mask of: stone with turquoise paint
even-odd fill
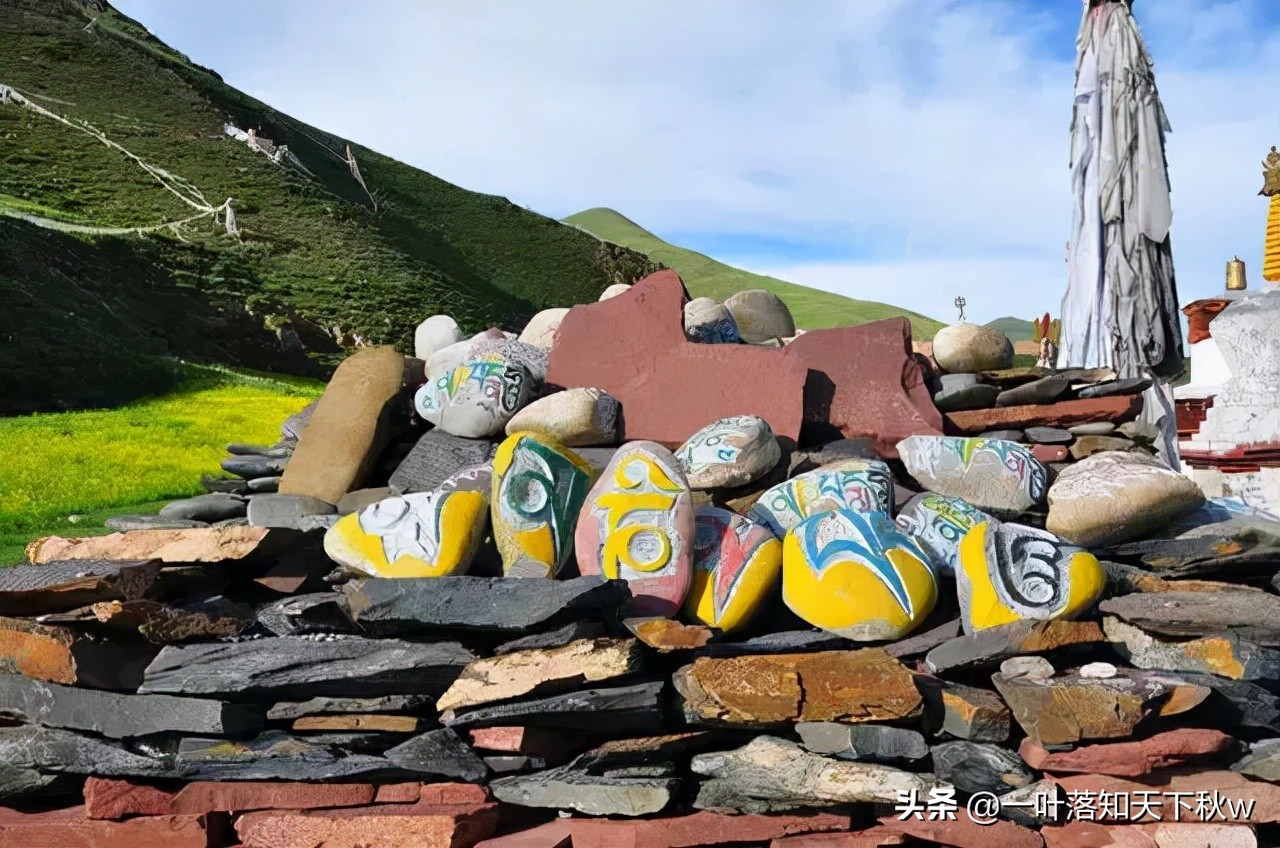
[[[781,448],[768,422],[759,416],[745,415],[720,419],[695,432],[676,452],[676,457],[685,473],[690,487],[697,490],[744,486],[766,475],[781,459]]]
[[[892,476],[888,464],[876,459],[846,459],[796,476],[767,490],[750,510],[749,517],[770,528],[780,540],[789,530],[812,515],[834,509],[848,509],[860,513],[880,512],[887,517],[892,514],[894,491]]]
[[[377,577],[431,577],[461,574],[467,571],[485,535],[489,501],[487,492],[457,490],[419,493],[387,498],[341,518],[326,533],[323,546],[327,555],[336,562]]]
[[[937,494],[960,498],[977,508],[998,518],[1014,518],[1044,502],[1047,489],[1048,471],[1027,447],[1010,441],[983,438],[917,435],[906,438],[897,444],[899,454],[908,471],[924,488]]]
[[[1090,608],[1099,598],[1105,586],[1105,573],[1100,563],[1092,554],[1045,531],[1014,523],[981,522],[968,531],[961,543],[956,574],[962,626],[966,633],[1023,620],[1044,621],[1075,618]]]
[[[896,523],[901,530],[914,538],[939,574],[954,574],[958,563],[959,546],[965,534],[976,524],[993,519],[962,499],[926,492],[915,496],[903,506],[896,519]]]
[[[513,577],[556,577],[572,554],[575,525],[594,477],[594,470],[585,460],[550,438],[538,433],[520,432],[512,435],[501,443],[493,460],[491,509],[494,540],[502,558],[504,574]]]
[[[909,634],[931,613],[938,596],[937,580],[924,552],[880,510],[862,513],[842,507],[811,516],[789,531],[783,545],[783,599],[787,606],[804,621],[845,638],[861,641],[897,640]]]
[[[692,586],[684,607],[685,616],[728,633],[740,629],[757,613],[778,582],[782,563],[782,544],[769,529],[729,510],[708,506],[698,508],[695,517]]]
[[[483,438],[500,433],[518,410],[526,404],[533,390],[533,381],[527,369],[521,363],[498,357],[470,360],[428,380],[415,394],[415,409],[424,419],[451,434],[468,438]]]
[[[579,573],[629,581],[632,598],[626,614],[674,617],[684,602],[692,582],[692,554],[694,534],[694,510],[687,480],[673,454],[660,444],[648,441],[629,442],[618,449],[589,493],[579,517],[574,539]]]

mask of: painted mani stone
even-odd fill
[[[768,422],[759,416],[746,415],[720,419],[694,433],[676,452],[676,457],[685,473],[691,488],[700,490],[743,486],[761,477],[778,464],[781,457],[781,448]]]
[[[960,498],[995,517],[1011,519],[1044,502],[1047,488],[1047,470],[1028,448],[1015,442],[997,439],[938,436],[911,436],[897,443],[899,454],[908,471],[925,488],[937,494]]]
[[[709,506],[698,508],[695,517],[692,586],[684,609],[686,616],[727,633],[739,629],[755,615],[778,581],[782,564],[782,544],[769,529],[729,510]]]
[[[325,533],[324,550],[334,561],[378,577],[432,577],[466,573],[485,534],[489,500],[487,492],[458,490],[425,492],[387,498],[342,518]]]
[[[1009,523],[983,522],[978,524],[965,535],[960,547],[957,587],[963,628],[968,633],[1020,620],[1049,620],[1074,618],[1092,606],[1105,588],[1105,572],[1095,556],[1040,529]]]
[[[550,438],[530,432],[512,434],[501,443],[493,460],[492,497],[491,511],[494,539],[502,558],[504,574],[514,577],[555,577],[571,556],[576,522],[594,477],[594,471],[586,461]]]
[[[925,492],[914,497],[902,508],[896,519],[897,526],[905,533],[912,536],[929,558],[938,574],[954,574],[958,563],[959,545],[964,536],[973,526],[984,521],[992,521],[991,517],[962,499]]]
[[[656,442],[640,441],[625,444],[615,454],[591,490],[580,515],[575,536],[576,555],[580,573],[630,581],[632,597],[627,613],[633,615],[675,616],[687,596],[692,580],[692,541],[694,537],[694,510],[687,482],[672,453]]]
[[[862,513],[842,508],[816,514],[789,531],[783,544],[783,599],[789,609],[809,623],[843,637],[861,641],[893,640],[907,635],[927,617],[935,605],[938,592],[937,581],[924,552],[883,513],[876,511]]]
[[[484,438],[501,432],[512,417],[528,400],[533,389],[533,381],[527,368],[518,362],[494,357],[465,362],[428,381],[415,394],[415,409],[427,421],[454,435],[470,438]]]
[[[834,509],[844,508],[863,514],[878,512],[890,517],[893,503],[893,481],[888,465],[879,460],[847,459],[796,476],[767,490],[750,510],[749,517],[770,528],[779,539],[784,538],[787,532],[812,515]]]

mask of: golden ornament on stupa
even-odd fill
[[[1262,275],[1267,282],[1280,283],[1280,154],[1276,146],[1272,146],[1270,152],[1263,161],[1264,186],[1258,194],[1270,197],[1268,216],[1264,240]]]

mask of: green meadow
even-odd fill
[[[201,493],[201,474],[219,474],[226,442],[276,443],[281,422],[320,394],[324,386],[319,381],[212,366],[185,364],[183,381],[176,392],[160,397],[142,399],[114,409],[38,414],[0,420],[0,565],[24,561],[23,548],[32,539],[46,535],[94,535],[107,533],[101,522],[110,515],[153,512],[170,499]]]

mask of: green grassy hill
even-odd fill
[[[1006,316],[987,323],[986,326],[1004,333],[1011,341],[1015,342],[1032,340],[1034,331],[1031,321],[1010,316]]]
[[[693,296],[707,296],[721,301],[735,292],[746,289],[764,289],[775,293],[787,303],[799,328],[814,329],[859,324],[894,316],[905,316],[911,321],[915,340],[928,340],[942,327],[942,323],[922,315],[879,302],[858,300],[753,273],[724,264],[700,253],[668,243],[612,209],[594,208],[571,215],[563,220],[607,241],[644,253],[652,259],[677,270]]]
[[[517,329],[538,309],[594,300],[609,283],[632,281],[657,267],[646,256],[611,245],[498,197],[471,192],[287,116],[227,85],[212,71],[195,65],[102,0],[5,0],[0,9],[0,83],[19,95],[0,106],[0,308],[0,414],[113,403],[176,386],[175,356],[300,373],[313,361],[331,365],[344,347],[361,339],[411,348],[412,328],[436,311],[451,314],[470,332],[492,324]],[[288,148],[278,161],[224,132],[226,122]],[[153,227],[195,216],[197,220],[144,235],[65,232],[48,227],[123,228]],[[206,212],[232,197],[238,236]],[[345,159],[350,146],[360,179]]]

